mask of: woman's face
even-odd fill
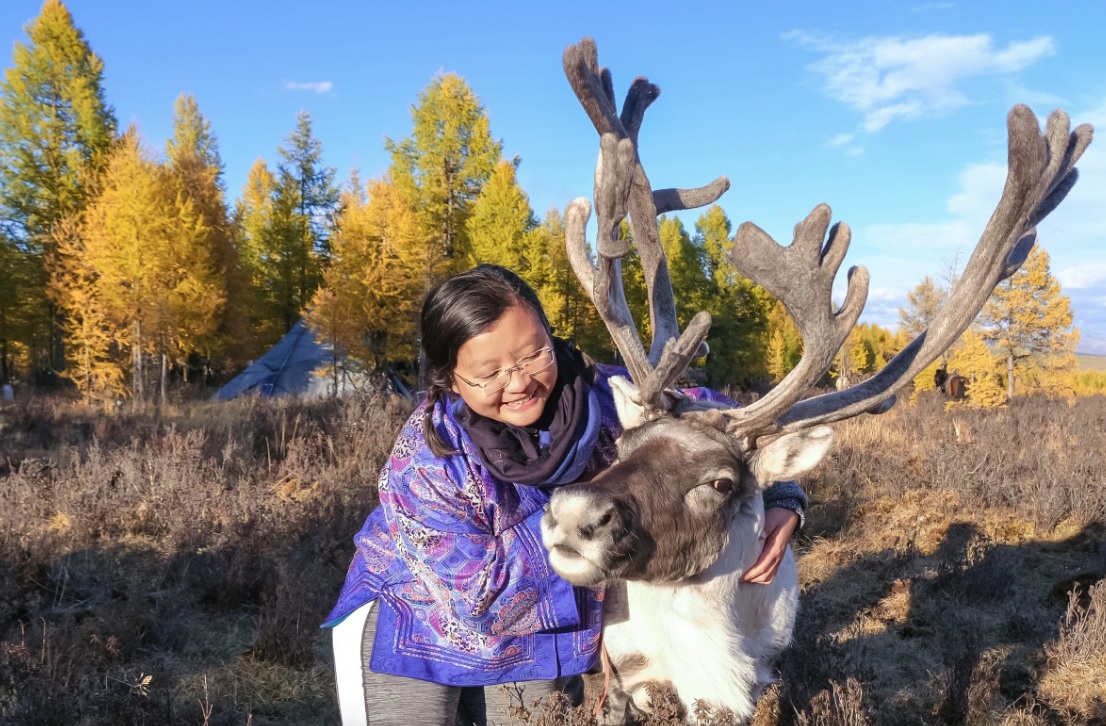
[[[530,426],[539,419],[558,377],[558,368],[555,361],[551,366],[532,375],[517,370],[512,373],[508,385],[502,390],[489,395],[479,387],[471,386],[463,380],[479,382],[501,369],[513,367],[519,360],[552,343],[539,318],[528,308],[513,305],[486,331],[472,338],[461,346],[454,371],[453,390],[458,393],[472,411],[489,418],[518,426]]]

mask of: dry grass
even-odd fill
[[[0,724],[325,724],[337,722],[327,633],[318,629],[339,588],[352,551],[351,537],[375,502],[375,476],[408,409],[397,401],[363,399],[321,404],[194,404],[160,416],[95,413],[45,399],[0,409]],[[780,665],[781,680],[762,697],[755,725],[1004,724],[1106,724],[1106,545],[1106,455],[1101,444],[1106,418],[1106,396],[1075,401],[1023,400],[1001,411],[945,413],[937,399],[842,425],[831,458],[806,483],[813,503],[798,551],[803,595],[794,645]],[[519,724],[580,726],[594,722],[587,711],[520,704]],[[650,725],[675,723],[678,708],[671,698],[659,693]],[[690,719],[721,726],[731,719],[701,709]]]

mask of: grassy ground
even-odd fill
[[[1080,371],[1106,371],[1106,355],[1087,355],[1081,354],[1077,356]]]
[[[375,502],[375,476],[408,409],[396,400],[360,399],[334,404],[204,404],[179,409],[171,416],[93,413],[48,400],[14,404],[0,411],[0,724],[117,724],[277,725],[337,723],[327,638],[318,626],[332,605],[352,552],[351,538]],[[814,502],[797,549],[803,592],[795,643],[780,666],[781,681],[762,698],[756,724],[1103,724],[1106,715],[1106,453],[1101,446],[1106,397],[1094,396],[1073,402],[1029,398],[1000,411],[946,413],[936,398],[839,426],[838,442],[828,461],[805,483]],[[525,715],[518,722],[585,724],[586,713]]]

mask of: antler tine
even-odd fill
[[[573,230],[568,241],[572,263],[641,391],[643,404],[660,404],[660,391],[669,386],[695,356],[706,354],[705,336],[709,328],[709,315],[702,312],[681,336],[677,322],[675,302],[667,265],[656,226],[658,206],[665,211],[682,210],[713,203],[730,187],[724,176],[701,188],[652,190],[638,156],[637,139],[645,111],[659,95],[660,89],[643,77],[633,80],[619,117],[615,112],[613,86],[609,72],[599,67],[595,41],[587,38],[565,50],[563,64],[570,84],[601,138],[599,159],[596,169],[594,191],[599,232],[596,245],[598,254],[597,268],[587,256],[584,231],[590,211],[574,201]],[[628,214],[645,275],[650,306],[653,340],[647,356],[635,330],[622,286],[620,259],[629,252],[629,242],[620,235],[621,222]]]
[[[653,191],[653,199],[656,211],[658,215],[706,206],[713,203],[723,195],[730,187],[730,182],[727,177],[721,176],[709,184],[704,186],[692,189],[682,189],[672,188]]]
[[[848,290],[844,304],[835,313],[832,298],[833,281],[847,250],[851,236],[848,226],[842,223],[829,227],[832,210],[825,204],[817,206],[796,228],[792,245],[782,247],[756,225],[746,222],[739,227],[728,257],[739,272],[757,282],[783,303],[799,330],[804,348],[800,363],[769,394],[747,407],[730,411],[731,429],[751,432],[770,428],[775,419],[794,404],[828,369],[858,319],[867,296],[868,274],[864,268],[855,267],[849,270]]]
[[[1074,165],[1092,140],[1093,128],[1083,124],[1071,132],[1067,115],[1060,109],[1051,113],[1042,136],[1037,118],[1027,106],[1014,106],[1008,116],[1009,144],[1008,177],[1001,197],[966,267],[947,301],[929,327],[873,377],[855,387],[799,402],[778,419],[780,429],[790,431],[841,420],[864,413],[885,411],[893,404],[895,392],[911,380],[950,346],[972,322],[998,282],[1013,273],[1026,258],[1036,238],[1035,226],[1057,207],[1078,179]]]
[[[608,69],[599,69],[596,44],[592,38],[583,38],[579,44],[567,46],[563,55],[563,64],[566,75],[572,88],[592,123],[600,134],[623,131],[616,111],[613,90],[613,84]]]

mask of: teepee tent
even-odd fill
[[[343,356],[334,354],[333,347],[319,342],[301,318],[276,345],[219,390],[213,397],[221,401],[249,394],[270,397],[294,395],[309,398],[318,398],[332,394],[336,378],[339,384],[339,394],[356,389]]]

